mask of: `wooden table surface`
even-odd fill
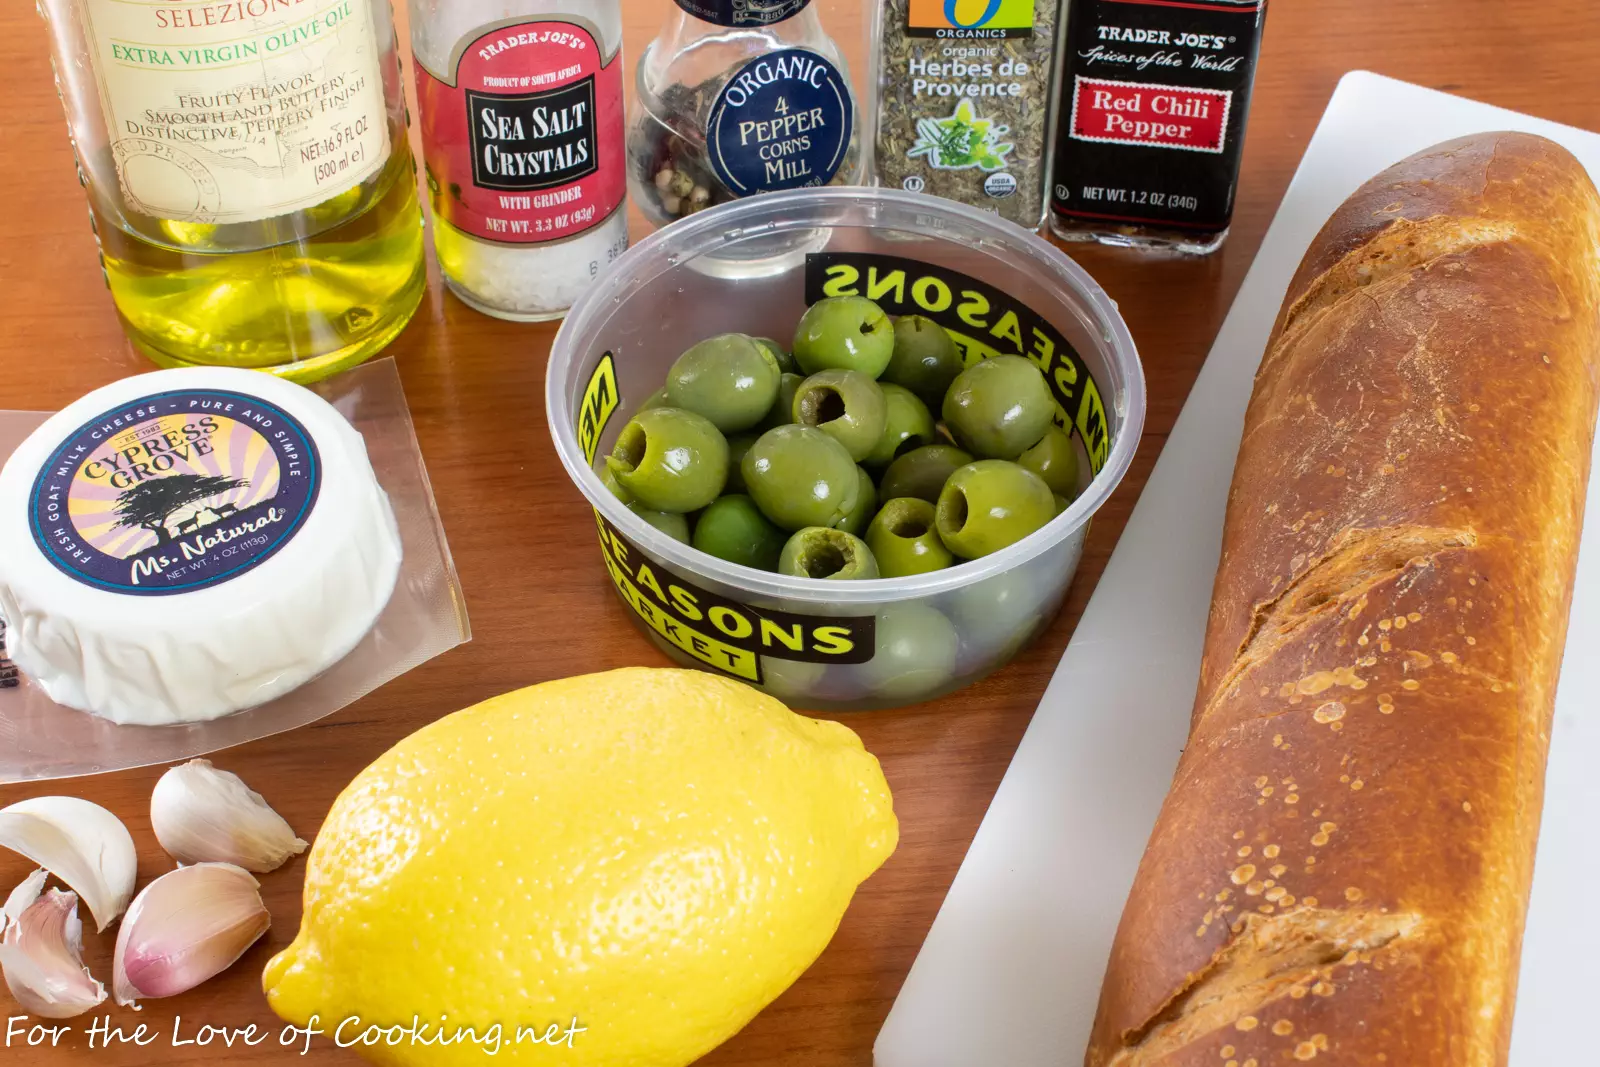
[[[1600,7],[1591,0],[1274,0],[1268,20],[1232,238],[1209,259],[1148,261],[1114,250],[1074,249],[1073,254],[1119,302],[1143,356],[1151,397],[1144,439],[1130,475],[1097,520],[1066,609],[1045,636],[1011,665],[978,685],[930,705],[846,717],[886,768],[901,822],[900,850],[859,892],[832,944],[807,974],[705,1064],[861,1065],[870,1063],[871,1045],[1161,447],[1336,81],[1346,70],[1364,68],[1569,124],[1600,129],[1600,83],[1593,71]],[[544,424],[542,386],[552,327],[512,325],[478,315],[444,294],[436,279],[415,320],[393,345],[468,602],[476,639],[315,725],[213,756],[266,794],[307,839],[348,779],[401,737],[438,717],[496,694],[547,679],[621,666],[667,662],[630,624],[599,562],[591,513],[558,465]],[[101,277],[52,82],[45,29],[28,4],[13,0],[0,9],[0,30],[11,58],[0,73],[0,157],[12,206],[0,219],[0,408],[53,409],[106,382],[148,368],[123,338]],[[170,1045],[175,1014],[189,1037],[198,1025],[274,1024],[259,988],[260,966],[291,939],[298,921],[302,859],[263,879],[274,927],[231,971],[189,995],[111,1012],[113,1025],[146,1024],[163,1037],[149,1048],[87,1049],[84,1016],[55,1051],[0,1045],[0,1063],[183,1064],[222,1054],[251,1062],[356,1062],[324,1039],[303,1059],[271,1043],[246,1052]],[[47,792],[68,792],[101,802],[125,820],[140,847],[140,884],[171,866],[148,830],[148,799],[161,767],[50,785],[0,788],[0,804]],[[861,70],[863,3],[817,0],[824,21]],[[625,0],[630,64],[670,11],[668,0]],[[90,936],[86,956],[96,975],[109,981],[110,939]],[[25,860],[0,852],[0,894],[30,869]],[[0,988],[0,1017],[19,1011]]]

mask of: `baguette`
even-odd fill
[[[1491,1067],[1506,1061],[1553,709],[1588,478],[1600,363],[1600,197],[1579,162],[1550,140],[1498,132],[1448,142],[1403,161],[1364,185],[1328,220],[1294,276],[1255,381],[1230,496],[1190,736],[1119,925],[1086,1058],[1087,1067],[1262,1067],[1289,1064]]]

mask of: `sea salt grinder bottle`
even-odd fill
[[[489,315],[521,322],[560,318],[599,273],[627,248],[621,0],[409,0],[425,168],[432,209],[435,247],[446,284],[463,302]]]

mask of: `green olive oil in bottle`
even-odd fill
[[[425,285],[422,228],[388,0],[261,0],[257,3],[148,4],[116,0],[42,0],[40,8],[52,30],[57,75],[113,301],[136,347],[162,366],[242,366],[308,382],[370,358],[401,330],[420,302]]]

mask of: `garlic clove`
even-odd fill
[[[69,1018],[86,1012],[107,999],[103,984],[93,978],[81,961],[82,925],[77,913],[77,894],[53,889],[29,904],[7,929],[0,946],[0,970],[14,998],[24,1010],[48,1018]]]
[[[270,927],[270,917],[258,891],[259,884],[249,872],[227,863],[201,863],[168,872],[146,886],[132,903],[118,933],[113,964],[113,992],[118,1005],[132,1005],[136,1000],[166,997],[190,990],[231,966]]]
[[[56,876],[79,895],[95,919],[98,931],[104,931],[126,908],[135,888],[137,858],[131,834],[116,816],[99,805],[75,797],[49,796],[27,799],[0,810],[0,845],[24,856]]]
[[[215,768],[207,759],[196,759],[168,770],[156,784],[151,801],[151,823],[157,839],[169,854],[182,863],[225,862],[262,874],[278,868],[291,856],[305,851],[308,843],[296,836],[287,822],[235,774]]]
[[[32,873],[14,888],[0,908],[0,935],[4,932],[8,925],[18,920],[24,911],[39,897],[49,876],[49,872],[41,868]]]

